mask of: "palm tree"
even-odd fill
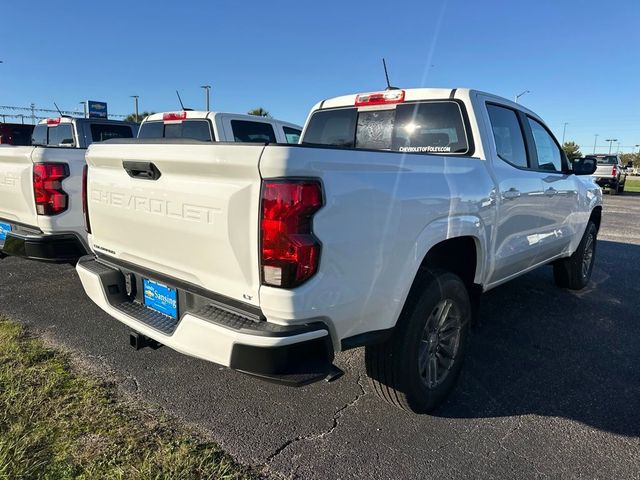
[[[261,117],[272,118],[271,114],[267,111],[261,107],[259,107],[246,112],[250,115],[258,116]]]

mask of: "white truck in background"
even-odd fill
[[[294,124],[267,117],[220,112],[183,110],[176,112],[166,112],[153,114],[145,118],[140,127],[138,138],[188,138],[205,142],[287,143],[292,144],[298,143],[303,127]]]
[[[131,344],[140,347],[151,339],[181,352],[271,380],[300,385],[330,376],[335,352],[365,345],[366,368],[375,391],[391,404],[416,412],[428,412],[440,403],[456,383],[466,349],[469,326],[480,294],[540,266],[552,264],[557,285],[578,290],[590,282],[602,209],[602,193],[589,175],[595,171],[594,159],[581,159],[570,165],[555,137],[535,113],[502,97],[467,89],[395,89],[328,99],[312,107],[299,145],[273,144],[205,144],[194,140],[144,139],[93,144],[87,154],[87,217],[92,254],[79,260],[77,270],[86,293],[102,309],[132,329]]]
[[[81,187],[86,148],[92,143],[115,138],[134,138],[139,125],[120,121],[94,118],[87,119],[61,116],[40,121],[33,131],[30,146],[0,146],[0,258],[10,255],[43,261],[75,263],[77,259],[88,252],[81,201]]]

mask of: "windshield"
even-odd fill
[[[139,130],[138,138],[188,138],[208,142],[214,141],[209,121],[205,119],[195,119],[193,120],[186,120],[175,123],[165,123],[162,121],[153,121],[143,122]]]
[[[461,107],[456,101],[429,101],[425,102],[401,104],[394,108],[369,109],[345,108],[315,112],[310,120],[302,143],[338,146],[349,148],[385,150],[416,153],[469,154],[471,149]]]

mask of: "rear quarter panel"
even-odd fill
[[[313,231],[322,244],[319,272],[305,284],[295,290],[284,290],[263,286],[260,290],[260,305],[268,319],[276,322],[303,321],[313,318],[325,321],[334,331],[334,339],[341,339],[369,331],[390,328],[395,324],[420,264],[430,247],[447,238],[470,235],[475,238],[480,252],[484,252],[494,219],[493,183],[486,169],[486,162],[478,158],[458,157],[291,146],[267,146],[260,161],[260,171],[263,178],[291,177],[317,177],[323,182],[325,204],[314,217]],[[484,258],[480,255],[477,279],[482,278]]]
[[[69,167],[69,177],[62,182],[62,189],[68,194],[68,207],[66,211],[60,214],[52,216],[38,216],[37,224],[44,233],[74,232],[86,243],[86,234],[82,209],[82,173],[85,162],[86,149],[70,148],[43,148],[39,147],[34,150],[32,157],[32,162],[55,162],[66,163]]]

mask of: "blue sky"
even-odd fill
[[[82,2],[34,0],[4,4],[0,38],[0,104],[52,108],[55,100],[62,109],[79,108],[78,102],[87,99],[108,101],[110,113],[130,113],[134,107],[129,95],[140,94],[140,110],[177,110],[174,90],[179,90],[187,107],[202,108],[204,95],[199,85],[211,84],[213,110],[244,112],[260,105],[279,118],[303,124],[310,106],[326,97],[384,88],[380,57],[387,58],[392,83],[401,87],[471,87],[510,97],[524,90],[531,90],[520,101],[543,117],[561,140],[564,122],[568,122],[565,139],[578,141],[585,153],[591,153],[596,132],[600,151],[608,151],[604,139],[619,138],[625,152],[640,142],[640,1],[545,0],[525,1],[512,0],[334,1],[305,2],[299,0],[191,1],[173,2],[138,0],[134,1]]]

